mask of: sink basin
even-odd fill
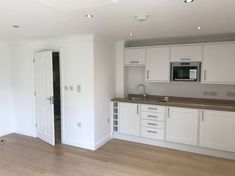
[[[129,100],[135,101],[138,100],[144,100],[144,98],[142,97],[129,97]]]

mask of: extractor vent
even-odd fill
[[[119,0],[40,0],[39,1],[43,2],[43,3],[56,8],[62,11],[70,11],[74,10],[90,8],[94,7],[107,5],[109,4],[118,3]]]

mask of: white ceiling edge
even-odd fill
[[[91,8],[96,7],[108,5],[117,3],[120,1],[118,0],[37,0],[47,5],[55,8],[62,11],[66,12],[76,10]]]

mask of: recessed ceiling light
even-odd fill
[[[88,18],[93,18],[95,16],[92,14],[85,14],[85,17]]]
[[[21,26],[17,25],[14,25],[11,27],[15,28],[19,28]]]
[[[129,33],[130,36],[134,36],[135,34],[131,32],[132,33]]]
[[[202,28],[199,26],[197,26],[196,29],[199,30]]]
[[[138,21],[142,22],[147,20],[149,17],[149,15],[144,14],[138,15],[134,16],[134,18]]]
[[[184,0],[185,3],[191,3],[195,0]]]

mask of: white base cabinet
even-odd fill
[[[166,119],[166,140],[172,142],[191,145],[197,145],[198,141],[198,132],[199,114],[199,110],[195,109],[182,108],[178,108],[170,107],[168,110],[168,116]]]
[[[125,103],[120,103],[119,106],[119,125],[120,123],[119,128],[120,128],[119,132],[123,134],[131,135],[136,136],[140,136],[140,106],[139,104]]]
[[[200,146],[214,149],[232,152],[235,152],[235,135],[234,137],[235,131],[235,112],[214,111],[208,110],[203,110],[203,113],[201,118],[200,127]]]

